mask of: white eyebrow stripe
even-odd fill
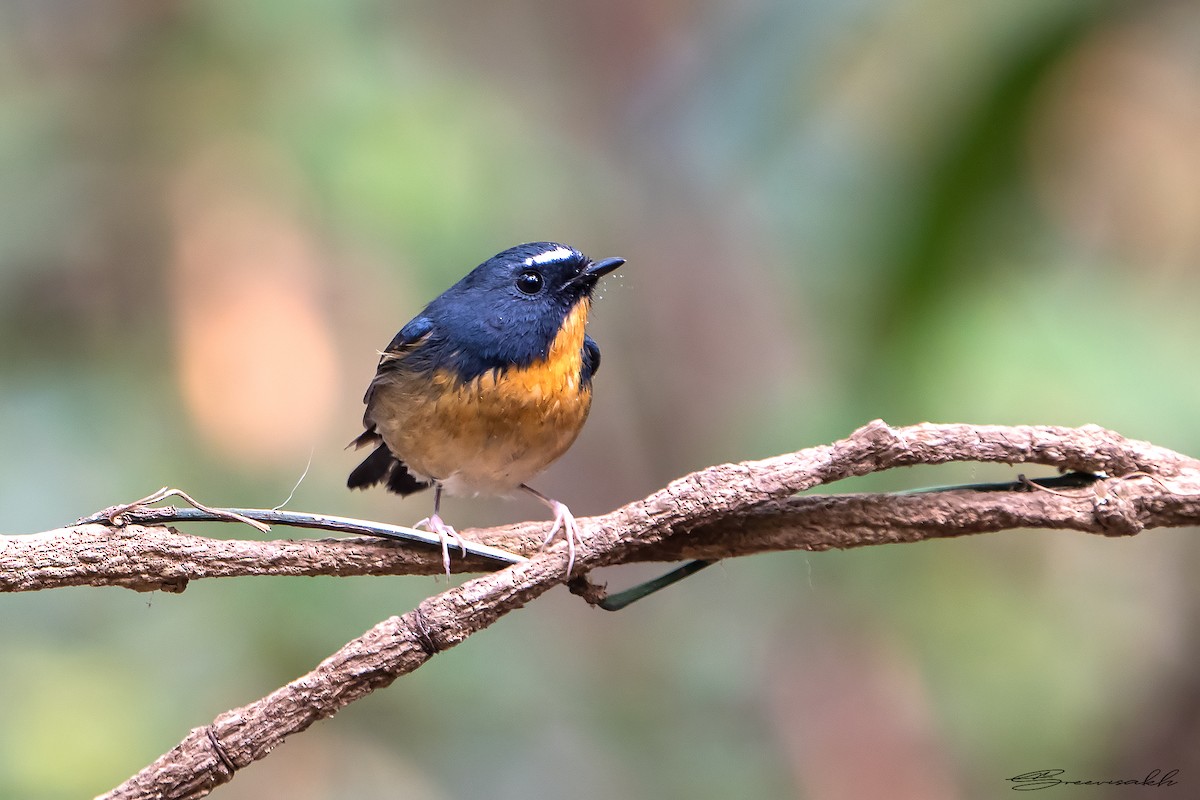
[[[525,259],[526,266],[531,266],[535,264],[541,265],[568,260],[575,256],[575,252],[569,248],[559,247]]]

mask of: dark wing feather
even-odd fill
[[[385,482],[388,490],[403,496],[416,492],[431,485],[413,477],[404,464],[392,454],[378,433],[371,417],[373,395],[376,388],[404,363],[405,357],[414,350],[415,346],[429,335],[433,328],[433,321],[423,316],[414,319],[402,328],[381,355],[376,374],[364,395],[364,402],[367,406],[363,422],[365,430],[351,444],[357,448],[376,445],[372,453],[352,471],[346,484],[353,489],[366,488]]]
[[[369,414],[372,392],[381,379],[400,368],[407,356],[415,350],[417,345],[427,338],[435,327],[433,321],[427,317],[419,316],[412,320],[401,329],[381,354],[376,373],[364,396],[364,402],[368,407]],[[366,419],[363,424],[370,430],[374,426]]]
[[[592,379],[598,371],[600,363],[601,357],[599,346],[590,335],[585,334],[583,343],[582,358],[581,383],[585,386],[589,385]]]

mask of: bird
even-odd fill
[[[397,333],[379,357],[377,370],[364,395],[363,432],[350,443],[354,448],[375,448],[348,476],[348,488],[363,489],[382,484],[391,492],[406,496],[433,486],[433,513],[413,526],[437,533],[441,541],[443,566],[449,575],[449,539],[462,546],[464,540],[441,517],[441,495],[507,495],[521,489],[547,506],[555,517],[544,547],[561,531],[568,548],[567,576],[574,566],[579,527],[568,506],[535,490],[528,483],[567,451],[579,434],[590,412],[593,382],[600,364],[600,348],[585,329],[598,280],[625,264],[623,257],[592,261],[575,248],[555,242],[530,242],[511,247],[484,261],[430,303]]]

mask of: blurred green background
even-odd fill
[[[762,457],[840,438],[867,421],[1099,424],[1185,452],[1200,454],[1197,287],[1200,258],[1200,4],[1066,0],[779,2],[392,3],[367,0],[160,3],[11,0],[0,6],[0,532],[36,532],[170,484],[215,505],[276,506],[312,462],[289,507],[409,523],[427,513],[431,499],[343,489],[376,352],[428,300],[486,257],[519,241],[555,239],[629,264],[603,285],[591,330],[605,351],[591,420],[574,449],[536,483],[583,514],[603,512],[712,462]],[[559,590],[292,741],[217,792],[223,798],[950,798],[1002,797],[1016,773],[1058,767],[1079,778],[1132,778],[1178,767],[1185,787],[1200,780],[1198,549],[1191,531],[1154,531],[1127,541],[1035,531],[827,554],[781,554],[729,562],[619,614],[604,614]],[[347,640],[446,586],[425,578],[197,581],[181,596],[75,589],[0,597],[0,798],[80,798],[108,789],[176,743],[189,730],[298,676]],[[444,515],[460,528],[545,516],[536,502],[449,499]],[[1009,476],[1014,470],[969,467],[886,474],[845,488],[898,488]],[[617,588],[659,569],[606,572]],[[244,538],[249,531],[208,527],[196,532]]]

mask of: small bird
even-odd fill
[[[462,538],[440,517],[441,494],[505,494],[521,488],[548,506],[555,516],[547,545],[561,529],[568,545],[568,575],[572,572],[579,529],[569,507],[531,488],[527,483],[570,448],[587,419],[592,399],[592,382],[600,363],[600,349],[585,329],[594,290],[599,279],[626,263],[621,257],[594,262],[572,247],[550,241],[517,245],[488,259],[426,306],[424,310],[401,329],[385,349],[365,396],[364,432],[351,443],[356,447],[376,446],[369,456],[351,472],[347,483],[352,490],[382,484],[390,491],[403,496],[434,486],[433,513],[416,524],[440,535],[444,567],[449,574],[448,538],[462,545]]]

